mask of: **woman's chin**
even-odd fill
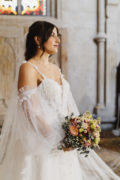
[[[49,51],[48,54],[53,55],[54,55],[59,51],[57,50],[53,51]]]

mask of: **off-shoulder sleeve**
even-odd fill
[[[46,154],[44,153],[50,151],[55,148],[61,139],[62,139],[63,135],[61,127],[57,114],[51,107],[47,100],[40,95],[39,96],[39,92],[37,88],[32,89],[28,89],[28,87],[25,91],[24,87],[22,90],[19,90],[19,94],[18,105],[19,105],[18,112],[18,120],[19,118],[18,128],[20,136],[21,141],[25,150],[26,151],[30,153],[40,154],[38,153]]]

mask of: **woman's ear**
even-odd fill
[[[37,36],[35,36],[34,39],[37,45],[40,46],[40,38]]]

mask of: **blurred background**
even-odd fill
[[[102,138],[101,142],[102,150],[98,151],[102,158],[113,168],[118,168],[114,170],[119,174],[120,172],[120,158],[118,164],[118,157],[120,154],[120,119],[119,115],[120,107],[120,66],[119,68],[120,59],[120,0],[75,0],[77,1],[69,0],[0,0],[0,122],[1,128],[4,119],[12,89],[16,74],[18,65],[24,60],[24,47],[25,39],[28,28],[34,21],[41,20],[50,21],[58,26],[61,34],[61,43],[58,54],[51,57],[51,61],[57,64],[62,70],[65,77],[70,83],[72,92],[80,112],[82,113],[88,110],[97,116],[100,116],[102,121],[101,128],[102,126]],[[114,160],[116,159],[115,163],[110,163]],[[111,150],[113,155],[111,157]]]

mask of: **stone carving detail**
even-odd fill
[[[0,83],[1,81],[0,90],[0,115],[3,115],[5,112],[7,107],[8,101],[10,97],[12,89],[15,73],[15,56],[13,48],[13,46],[11,45],[15,44],[15,39],[13,38],[8,38],[0,37]]]
[[[15,77],[16,73],[17,74],[16,70],[19,65],[24,57],[22,57],[24,50],[25,47],[24,46],[25,41],[27,32],[28,32],[28,28],[29,26],[25,25],[27,26],[22,26],[22,32],[20,37],[16,35],[17,30],[16,32],[15,30],[15,37],[13,33],[10,38],[9,33],[8,31],[5,36],[1,35],[0,36],[0,83],[1,81],[0,88],[0,127],[4,119],[8,105],[8,101],[11,95],[13,84]],[[67,61],[66,62],[67,56],[67,34],[66,29],[62,29],[61,27],[60,31],[61,35],[61,44],[59,47],[58,53],[56,55],[52,56],[51,57],[50,61],[57,64],[62,70],[62,71],[65,76],[66,79],[67,77],[67,65],[66,67]],[[23,37],[22,38],[22,39],[19,38]],[[17,63],[16,61],[17,58]]]

